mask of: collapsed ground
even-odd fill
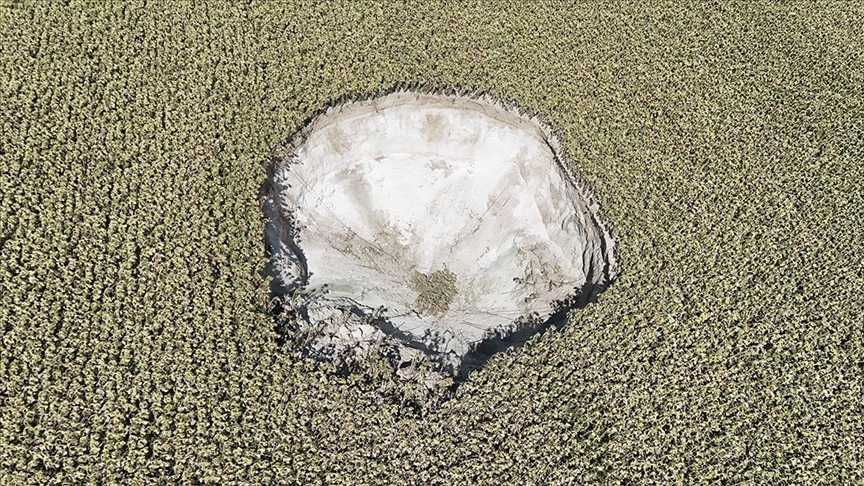
[[[617,275],[613,241],[600,217],[598,204],[573,176],[552,128],[536,117],[487,97],[398,90],[383,96],[357,99],[328,108],[279,149],[262,187],[265,244],[270,261],[264,274],[272,277],[282,306],[294,310],[297,330],[309,335],[306,354],[327,356],[362,353],[384,339],[399,357],[397,366],[423,358],[433,360],[444,376],[466,376],[476,363],[467,358],[491,340],[525,341],[571,301],[592,301]]]

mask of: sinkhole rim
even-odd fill
[[[293,161],[296,151],[301,148],[322,122],[339,113],[347,106],[372,105],[382,100],[406,97],[461,100],[481,104],[485,109],[507,114],[522,123],[527,122],[540,132],[564,181],[576,191],[577,198],[572,204],[581,206],[590,217],[589,224],[598,231],[603,267],[597,270],[592,264],[585,273],[586,281],[581,289],[566,299],[555,303],[555,310],[541,319],[537,316],[528,316],[524,322],[514,328],[474,343],[470,351],[462,356],[456,366],[441,366],[441,372],[463,382],[470,372],[482,366],[493,355],[508,348],[520,346],[533,336],[553,326],[560,329],[564,325],[571,310],[581,308],[593,301],[612,284],[619,274],[616,250],[617,241],[612,235],[612,225],[604,218],[600,207],[588,185],[575,176],[571,169],[572,163],[561,140],[560,133],[538,113],[524,108],[512,101],[491,96],[483,92],[457,89],[431,90],[397,87],[390,90],[364,94],[346,94],[327,103],[309,117],[282,143],[272,152],[266,170],[266,178],[261,187],[260,196],[266,227],[270,227],[281,219],[282,228],[288,228],[288,240],[281,238],[298,259],[301,275],[292,285],[279,282],[274,267],[274,251],[265,231],[265,253],[268,261],[262,273],[272,278],[270,292],[272,298],[282,298],[302,291],[309,281],[310,272],[299,243],[303,240],[290,214],[273,202],[281,199],[274,180],[277,171]],[[413,341],[384,318],[371,316],[378,329],[393,340],[388,346],[417,348],[435,361],[437,351],[424,343]],[[336,355],[301,346],[301,353],[319,359],[332,359]],[[292,312],[296,318],[309,324],[308,309],[301,305],[291,309],[277,309]],[[369,313],[359,308],[347,308],[342,311],[368,317]],[[404,359],[391,360],[396,370],[404,367]],[[285,333],[295,332],[282,326],[281,339],[285,341]],[[600,272],[600,278],[592,281],[591,275]]]

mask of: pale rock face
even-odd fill
[[[580,190],[560,160],[557,140],[545,125],[487,99],[399,92],[376,99],[345,104],[324,112],[291,141],[290,155],[275,163],[264,207],[269,220],[266,233],[272,256],[270,270],[282,292],[300,292],[296,304],[306,325],[317,330],[311,350],[365,349],[385,335],[391,335],[405,360],[419,351],[442,363],[447,371],[456,375],[464,357],[485,340],[503,337],[551,315],[561,302],[606,285],[615,274],[613,243],[586,194]]]

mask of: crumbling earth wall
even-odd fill
[[[407,362],[421,355],[433,359],[446,374],[464,375],[467,367],[476,365],[476,353],[483,343],[511,338],[526,339],[555,313],[589,299],[608,284],[617,272],[612,238],[599,216],[598,206],[570,174],[557,138],[544,122],[489,98],[399,91],[374,99],[354,101],[329,108],[293,137],[274,162],[265,192],[266,240],[271,257],[268,271],[274,278],[274,289],[296,313],[297,330],[306,332],[305,351],[319,357],[361,352],[383,342],[396,351],[397,361]]]

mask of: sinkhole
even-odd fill
[[[535,116],[486,96],[399,91],[375,98],[350,101],[323,110],[275,152],[261,193],[269,261],[266,272],[273,277],[271,291],[285,302],[294,317],[292,332],[304,332],[303,352],[321,358],[362,353],[374,345],[388,346],[398,369],[422,355],[438,365],[440,373],[462,379],[497,351],[519,344],[556,321],[563,322],[568,310],[588,303],[612,281],[617,271],[611,235],[601,220],[597,204],[570,171],[553,130]]]

